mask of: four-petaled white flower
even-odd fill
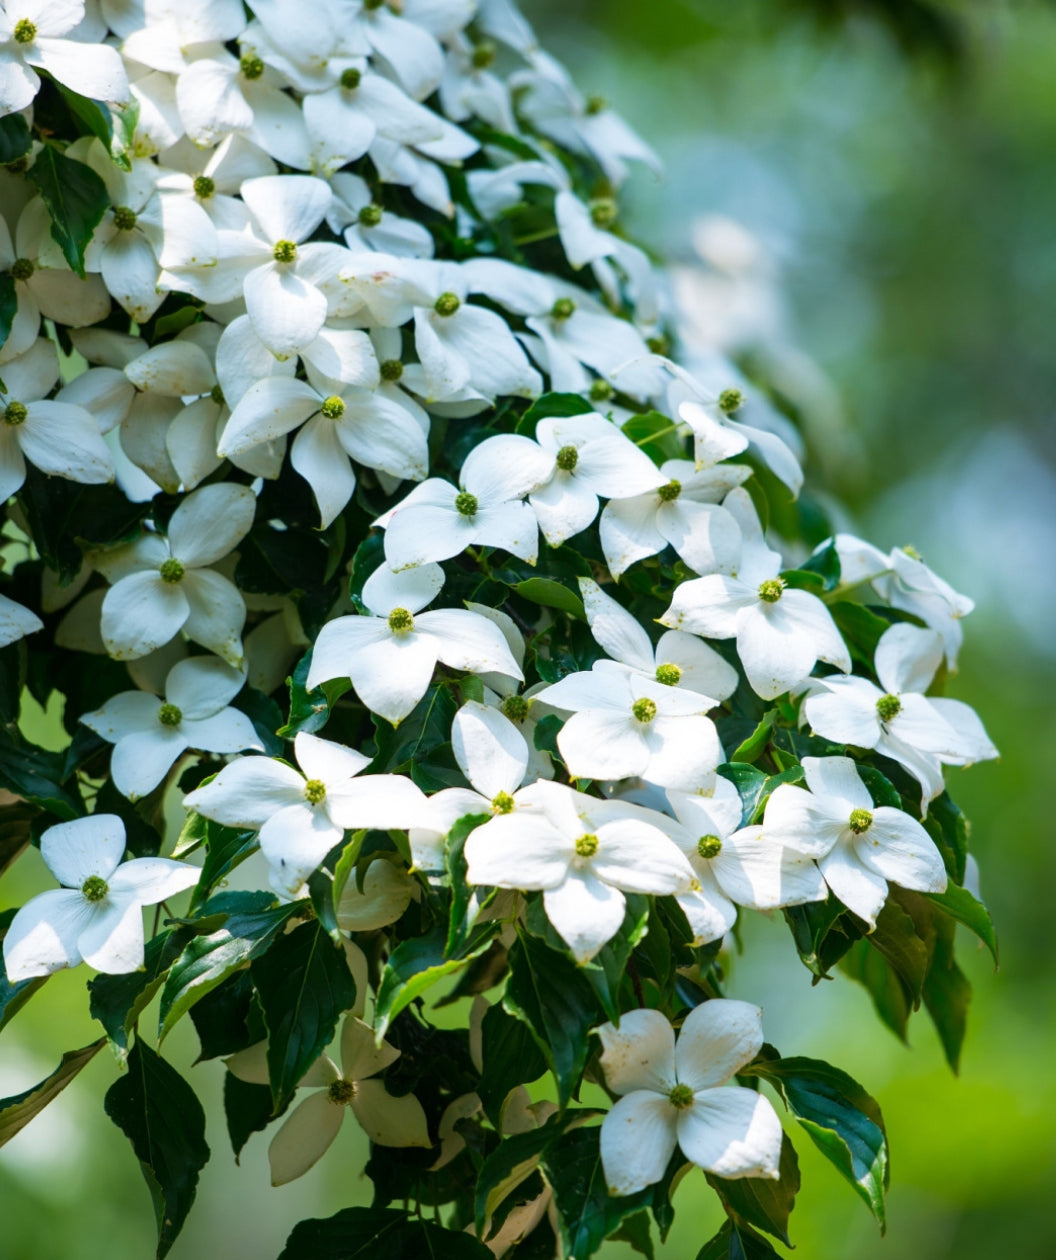
[[[760,1008],[741,1001],[714,998],[695,1008],[684,1020],[677,1039],[667,1018],[657,1010],[639,1009],[622,1014],[618,1028],[609,1022],[598,1029],[603,1048],[601,1063],[609,1089],[621,1096],[606,1116],[601,1129],[601,1158],[610,1194],[630,1195],[661,1179],[677,1146],[692,1163],[723,1178],[778,1178],[783,1132],[773,1105],[758,1091],[729,1084],[734,1075],[755,1058],[763,1044]]]
[[[293,896],[348,829],[409,827],[429,821],[426,798],[412,781],[399,775],[359,775],[371,760],[359,752],[301,731],[293,743],[301,772],[281,761],[263,757],[243,757],[226,766],[215,779],[186,796],[184,806],[227,826],[255,828],[260,832],[260,848],[269,864],[273,886],[285,895]]]
[[[468,883],[525,891],[542,890],[545,912],[580,964],[590,960],[618,932],[625,915],[625,892],[663,895],[691,889],[697,882],[688,861],[663,831],[643,820],[640,808],[591,797],[559,784],[540,781],[531,789],[532,810],[521,809],[495,817],[471,833],[465,844]]]
[[[148,691],[125,691],[110,698],[100,708],[80,718],[84,724],[115,746],[111,760],[111,777],[119,791],[133,801],[155,789],[180,755],[187,749],[223,754],[263,747],[249,717],[227,704],[244,685],[244,674],[215,657],[198,657],[182,660],[169,671],[165,684],[164,701]]]
[[[768,837],[815,854],[824,880],[841,901],[872,928],[886,900],[889,882],[916,891],[939,893],[947,888],[947,875],[938,848],[918,821],[897,808],[875,805],[852,760],[845,757],[803,758],[803,767],[808,791],[788,784],[779,785],[767,802],[763,826]]]
[[[126,845],[124,823],[114,814],[97,814],[53,826],[42,834],[40,848],[44,862],[63,888],[38,894],[17,911],[3,940],[4,965],[11,984],[86,962],[96,970],[113,974],[129,973],[143,966],[144,956],[143,907],[157,903],[196,885],[200,872],[193,866],[163,858],[140,858],[122,863]]]
[[[451,668],[479,672],[495,672],[517,679],[524,679],[500,630],[486,618],[464,609],[439,609],[421,612],[441,590],[445,576],[439,565],[430,564],[394,574],[383,564],[365,582],[361,599],[372,615],[347,616],[328,622],[321,630],[314,646],[307,684],[309,690],[330,679],[349,677],[363,704],[395,725],[408,715],[427,690],[438,660]]]
[[[341,1069],[324,1053],[300,1080],[299,1086],[318,1090],[295,1107],[271,1141],[269,1152],[272,1185],[283,1185],[303,1175],[324,1155],[336,1137],[348,1108],[373,1142],[390,1147],[431,1147],[425,1113],[414,1094],[391,1095],[376,1076],[394,1063],[401,1053],[385,1041],[376,1047],[372,1029],[351,1014],[344,1021],[341,1036]],[[261,1042],[229,1058],[225,1064],[237,1079],[266,1086],[269,1080],[266,1058],[266,1043]]]

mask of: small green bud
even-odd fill
[[[578,463],[579,456],[578,449],[573,445],[566,445],[559,449],[556,456],[556,463],[558,468],[564,471],[570,472],[574,470]]]
[[[691,1087],[687,1084],[677,1084],[671,1090],[668,1096],[670,1104],[678,1110],[684,1110],[693,1105],[694,1099],[694,1093]]]
[[[170,557],[163,562],[159,568],[159,572],[162,579],[165,583],[174,584],[179,582],[184,578],[185,570],[183,564],[176,557]]]
[[[500,791],[493,799],[491,803],[492,811],[497,814],[510,814],[516,806],[513,797],[508,793],[504,791]]]
[[[338,1106],[348,1105],[355,1098],[356,1090],[355,1083],[344,1079],[338,1079],[329,1085],[327,1091],[328,1101]]]
[[[380,365],[380,373],[383,380],[393,382],[400,380],[403,374],[404,368],[402,362],[397,359],[383,361]]]
[[[576,839],[575,844],[575,851],[577,855],[582,858],[590,858],[594,856],[598,849],[598,837],[592,833],[585,833]]]
[[[678,499],[682,491],[682,484],[678,479],[673,479],[659,488],[657,492],[660,498],[665,502],[671,502]]]
[[[224,405],[226,400],[220,384],[215,384],[210,391],[210,397],[212,401],[218,405]]]
[[[767,579],[759,585],[758,592],[759,598],[768,603],[775,603],[780,599],[786,586],[784,579],[779,578]]]
[[[449,317],[458,311],[461,305],[461,301],[455,293],[448,291],[443,293],[439,296],[434,304],[434,309],[438,315],[445,317]]]
[[[275,245],[273,251],[273,257],[276,262],[285,264],[292,263],[296,257],[297,253],[297,246],[295,242],[287,239],[281,239]]]
[[[374,227],[380,224],[384,213],[383,207],[376,203],[372,202],[362,207],[359,211],[357,217],[359,223],[366,227]]]
[[[340,79],[340,84],[343,89],[351,91],[357,89],[360,85],[362,77],[362,72],[354,67],[350,67],[343,70]]]
[[[406,608],[396,608],[391,611],[388,617],[388,624],[391,631],[397,634],[409,632],[413,628],[414,620],[412,615]]]
[[[648,349],[654,354],[667,356],[670,353],[671,345],[669,338],[662,334],[654,336],[648,338],[646,342]]]
[[[611,198],[600,198],[590,202],[590,213],[593,224],[600,229],[607,229],[615,223],[618,215],[618,207],[616,201]]]
[[[656,717],[657,709],[656,703],[650,698],[644,697],[635,701],[632,706],[632,713],[636,720],[643,723],[649,723]]]
[[[215,192],[215,181],[209,177],[204,175],[200,175],[195,178],[193,186],[194,193],[198,198],[203,200],[211,198]]]
[[[463,491],[456,496],[455,501],[455,506],[458,513],[466,517],[472,517],[477,513],[479,504],[477,497],[467,492]]]
[[[551,309],[551,317],[558,321],[563,321],[569,318],[575,312],[576,306],[575,302],[571,298],[565,297],[556,299]]]
[[[915,561],[922,562],[922,556],[918,549],[911,544],[907,544],[901,548],[904,554]]]
[[[604,111],[607,107],[607,102],[605,98],[598,94],[590,94],[585,103],[584,112],[589,116],[594,116]]]
[[[35,24],[28,19],[21,19],[16,23],[13,32],[14,41],[22,46],[31,43],[36,38],[37,32],[37,28]]]
[[[876,703],[876,710],[881,721],[887,723],[894,719],[901,710],[902,706],[900,699],[895,695],[888,693],[880,698]]]
[[[862,808],[857,808],[852,811],[849,820],[849,827],[854,833],[859,835],[864,833],[871,827],[873,820],[873,816],[870,811]]]
[[[256,80],[262,77],[265,68],[262,59],[257,56],[250,54],[241,56],[239,65],[241,73],[247,80]]]
[[[327,794],[325,785],[320,779],[310,779],[305,782],[303,791],[306,801],[313,806],[320,804],[325,800]]]
[[[17,281],[25,281],[31,278],[35,270],[34,264],[31,260],[23,258],[18,258],[12,264],[10,270],[12,277]]]
[[[181,723],[183,715],[181,709],[175,705],[170,703],[166,703],[161,705],[158,712],[158,720],[161,725],[172,728],[176,727]]]
[[[320,407],[320,411],[323,416],[328,419],[335,420],[340,419],[344,414],[346,409],[346,405],[343,399],[335,395],[326,398],[322,403]]]
[[[527,719],[531,702],[520,695],[511,695],[503,699],[500,708],[504,715],[510,720],[516,723],[522,723]]]
[[[728,388],[721,392],[718,399],[718,406],[725,415],[732,415],[741,407],[744,401],[743,392],[736,388]]]
[[[721,838],[713,834],[709,834],[699,838],[697,846],[697,851],[701,858],[706,859],[711,859],[717,856],[721,852],[722,846]]]
[[[90,903],[98,903],[106,897],[109,891],[107,882],[100,877],[94,875],[89,877],[82,886],[82,894]]]
[[[680,681],[682,674],[681,668],[674,664],[666,663],[657,666],[655,674],[656,680],[660,683],[667,686],[676,686]]]
[[[494,44],[488,41],[483,41],[474,47],[471,59],[473,67],[477,69],[486,69],[494,63],[496,56],[496,48]]]
[[[615,391],[610,383],[602,378],[597,378],[591,383],[589,394],[591,401],[598,402],[605,402],[612,398]]]
[[[119,206],[114,208],[113,213],[113,218],[115,226],[119,231],[130,231],[135,228],[137,221],[137,215],[132,209],[126,206]]]
[[[15,427],[24,423],[28,414],[28,408],[20,401],[12,400],[7,405],[4,412],[4,422],[9,426]]]

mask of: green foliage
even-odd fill
[[[0,1147],[9,1141],[53,1100],[94,1057],[106,1042],[102,1038],[87,1046],[64,1054],[58,1067],[46,1078],[37,1085],[17,1095],[0,1100]]]
[[[39,152],[29,172],[29,177],[39,192],[51,217],[51,233],[71,268],[81,276],[85,275],[84,259],[86,247],[109,204],[109,198],[102,180],[89,166],[66,157],[52,145],[46,144]],[[95,103],[85,102],[87,108]]]
[[[278,1260],[369,1260],[382,1255],[388,1260],[420,1260],[424,1255],[439,1260],[486,1260],[491,1254],[483,1245],[467,1235],[445,1229],[421,1219],[410,1218],[401,1211],[358,1208],[348,1208],[327,1219],[304,1221],[297,1225],[288,1239]]]

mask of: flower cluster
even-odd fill
[[[950,970],[956,920],[993,941],[986,910],[968,889],[965,823],[945,791],[945,770],[997,755],[973,709],[937,693],[956,660],[966,601],[906,549],[886,554],[829,526],[805,483],[796,428],[735,364],[682,347],[666,284],[623,225],[619,195],[632,163],[655,167],[654,154],[601,99],[582,96],[509,0],[325,0],[306,12],[292,1],[5,0],[0,14],[0,504],[6,505],[0,619],[0,777],[22,837],[0,847],[0,869],[32,841],[62,886],[4,913],[0,1027],[53,971],[89,963],[92,1009],[118,1054],[141,1068],[111,1086],[111,1116],[186,1103],[151,1146],[164,1249],[186,1216],[201,1117],[189,1085],[139,1031],[156,993],[160,1036],[190,1011],[206,1058],[227,1060],[226,1112],[235,1152],[310,1087],[271,1142],[275,1184],[303,1175],[334,1141],[346,1106],[369,1135],[379,1200],[443,1204],[475,1255],[503,1254],[529,1234],[584,1257],[645,1207],[664,1220],[671,1184],[688,1162],[704,1169],[752,1254],[785,1226],[736,1181],[789,1178],[789,1145],[762,1079],[882,1215],[887,1145],[876,1104],[838,1068],[764,1048],[759,1008],[726,996],[722,942],[744,911],[783,911],[799,958],[818,977],[839,961],[876,994],[893,983],[916,1006],[934,967]],[[62,698],[67,747],[56,755],[15,733],[20,691]],[[420,999],[438,984],[466,1015],[456,1030],[433,1023]],[[393,1226],[381,1209],[341,1214],[358,1243]],[[617,1100],[602,1120],[573,1103],[585,1078]],[[572,1176],[587,1158],[602,1169],[590,1193],[613,1201],[586,1209]],[[934,992],[928,1004],[954,1058],[957,1020]],[[182,805],[186,820],[172,858],[161,858],[166,816]],[[524,1087],[550,1071],[557,1104],[531,1104]],[[841,1150],[873,1149],[869,1174]],[[825,1090],[797,1089],[806,1063]],[[178,1192],[165,1143],[181,1149]],[[146,941],[141,909],[161,903]],[[911,975],[890,959],[927,957]]]

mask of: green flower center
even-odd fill
[[[900,549],[910,558],[921,563],[922,559],[922,556],[918,549],[911,544],[907,544]]]
[[[130,231],[136,226],[137,220],[137,215],[130,207],[124,206],[119,206],[114,208],[113,215],[113,220],[116,228],[120,231]]]
[[[338,1079],[329,1085],[327,1091],[328,1101],[338,1106],[348,1105],[355,1098],[356,1090],[355,1083],[344,1079]]]
[[[461,305],[461,301],[455,293],[448,291],[443,293],[439,296],[434,304],[434,309],[437,314],[443,317],[449,317],[458,311]]]
[[[351,67],[344,69],[340,77],[340,84],[343,89],[351,91],[357,89],[360,85],[362,77],[362,72],[358,69]]]
[[[477,69],[485,69],[492,65],[496,56],[496,49],[493,43],[485,41],[474,47],[471,59],[473,67]]]
[[[575,302],[571,298],[565,297],[561,297],[555,301],[551,309],[551,317],[558,321],[563,321],[571,317],[576,308]]]
[[[179,582],[183,579],[185,572],[183,564],[176,557],[170,557],[163,562],[159,568],[159,573],[163,581],[170,584],[174,584]]]
[[[870,811],[862,808],[857,808],[852,811],[849,820],[849,824],[850,828],[854,833],[859,835],[864,833],[871,827],[873,820],[873,816]]]
[[[342,417],[346,409],[346,405],[341,397],[333,395],[326,398],[322,403],[320,409],[322,415],[328,419],[336,420]]]
[[[681,668],[674,664],[666,663],[657,666],[655,674],[656,680],[660,683],[667,686],[676,686],[680,681],[682,674]]]
[[[183,715],[181,709],[176,705],[169,703],[163,703],[158,712],[158,720],[161,725],[172,728],[178,726],[182,720]]]
[[[376,10],[382,7],[387,0],[363,0],[363,6],[365,10],[370,11]]]
[[[455,507],[459,514],[468,517],[472,517],[477,513],[479,504],[477,497],[467,492],[463,491],[458,494],[455,499]]]
[[[4,411],[4,422],[11,427],[18,426],[24,423],[28,414],[28,407],[20,401],[12,400],[7,405]]]
[[[11,276],[17,281],[26,281],[33,275],[35,268],[31,260],[23,258],[19,258],[14,261],[10,269]]]
[[[665,502],[671,502],[678,499],[682,491],[682,484],[678,479],[673,479],[659,488],[657,492],[660,498]]]
[[[82,894],[88,902],[97,903],[106,898],[108,891],[108,884],[100,876],[89,876],[82,886]]]
[[[779,578],[772,578],[761,583],[758,589],[758,595],[761,600],[768,603],[775,603],[780,599],[786,586],[785,580]]]
[[[593,224],[599,228],[604,229],[611,227],[616,220],[618,212],[618,208],[615,200],[608,198],[601,198],[590,202],[590,213]]]
[[[388,617],[388,623],[390,630],[394,633],[399,634],[408,632],[413,628],[414,620],[412,614],[406,609],[401,607],[392,610]]]
[[[401,361],[397,359],[390,359],[382,362],[380,366],[380,373],[383,380],[394,382],[400,380],[403,374],[404,367]]]
[[[592,401],[597,402],[605,402],[612,398],[615,391],[609,382],[601,378],[597,378],[591,384],[589,391],[589,395]]]
[[[247,54],[242,56],[239,63],[241,74],[247,79],[252,81],[260,78],[264,72],[264,64],[261,58],[251,54]]]
[[[196,196],[201,199],[207,199],[212,197],[215,192],[215,181],[209,177],[204,175],[200,175],[195,178],[193,185],[193,189]]]
[[[225,398],[221,385],[217,384],[212,387],[209,396],[214,403],[221,406],[225,404]]]
[[[21,19],[16,24],[14,28],[13,34],[15,42],[22,45],[29,44],[36,38],[37,32],[37,27],[33,22],[27,19]]]
[[[295,242],[287,239],[281,239],[275,245],[273,251],[273,257],[276,262],[285,264],[292,263],[296,257],[297,253],[297,246]]]
[[[669,354],[671,347],[670,339],[666,336],[661,334],[649,337],[646,342],[648,349],[653,353],[659,355],[665,355]]]
[[[516,806],[512,795],[504,791],[500,791],[492,800],[491,805],[492,811],[497,814],[510,814]]]
[[[607,103],[605,98],[599,94],[591,94],[587,99],[585,103],[585,113],[589,116],[594,116],[604,111],[607,107]]]
[[[304,789],[304,796],[308,803],[314,806],[322,803],[325,799],[327,794],[325,784],[320,779],[309,779],[305,782]]]
[[[599,845],[598,838],[594,833],[585,833],[576,839],[575,844],[575,849],[576,855],[582,858],[591,858],[596,854]]]
[[[697,850],[700,857],[706,859],[711,859],[717,856],[721,852],[722,846],[721,838],[713,834],[709,834],[699,838],[697,845]]]
[[[744,401],[744,395],[738,388],[728,388],[721,392],[718,399],[718,405],[721,411],[728,415],[735,413],[742,405]]]
[[[512,695],[505,698],[501,704],[501,710],[508,719],[517,723],[523,723],[529,714],[530,701],[519,695]]]
[[[881,721],[887,723],[897,716],[902,707],[900,699],[895,695],[888,693],[880,698],[876,703],[876,710]]]
[[[636,720],[643,723],[648,723],[655,719],[657,711],[656,703],[650,698],[644,697],[635,701],[632,706],[632,713]]]
[[[367,227],[372,227],[377,226],[381,222],[383,215],[383,208],[376,203],[371,203],[362,207],[359,211],[357,217],[360,224]]]
[[[686,1084],[677,1084],[671,1090],[668,1096],[670,1104],[678,1110],[685,1110],[693,1104],[694,1100],[694,1094],[692,1088]]]
[[[565,445],[557,451],[556,462],[558,468],[569,473],[577,467],[579,457],[578,450],[574,445]]]

